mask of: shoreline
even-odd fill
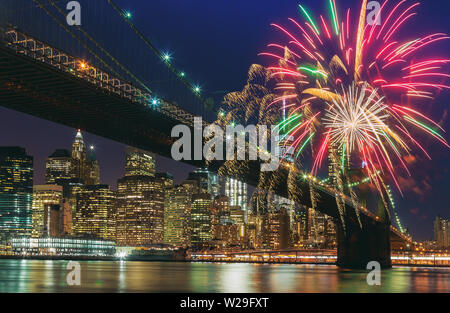
[[[258,264],[279,265],[283,264],[296,265],[333,265],[337,266],[335,262],[278,262],[256,261],[230,261],[208,260],[167,260],[157,259],[153,260],[147,259],[122,259],[114,257],[104,256],[106,257],[78,256],[69,257],[67,256],[34,256],[20,257],[12,255],[0,255],[0,260],[41,260],[45,261],[49,260],[62,261],[109,261],[116,262],[120,261],[137,262],[157,262],[172,263],[176,262],[187,263],[230,263],[228,264],[236,263]],[[412,264],[392,264],[392,267],[419,267],[442,268],[450,268],[450,265]]]

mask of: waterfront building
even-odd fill
[[[131,147],[127,147],[126,150],[125,176],[146,176],[155,177],[155,157],[153,153],[148,152]]]
[[[136,176],[126,176],[118,180],[117,205],[117,245],[139,246],[152,244],[163,243],[164,229],[164,185],[162,181],[151,176],[134,175]]]
[[[76,205],[75,220],[73,229],[75,236],[87,236],[111,240],[115,240],[115,204],[116,200],[115,193],[109,189],[109,185],[87,185],[82,187],[75,193]]]
[[[438,215],[435,219],[434,224],[434,239],[436,243],[436,248],[439,249],[448,249],[450,246],[450,224],[449,220],[445,219]]]
[[[35,185],[33,188],[32,215],[32,222],[33,226],[32,235],[33,238],[38,238],[46,236],[51,236],[58,237],[62,231],[63,233],[64,223],[64,211],[62,209],[61,220],[59,217],[59,208],[62,208],[63,200],[63,187],[56,185]],[[54,215],[58,213],[58,217]]]
[[[164,243],[176,246],[188,247],[190,244],[190,215],[192,195],[192,191],[184,186],[182,184],[181,186],[177,186],[167,189],[165,195],[164,220]]]
[[[115,242],[96,238],[78,238],[74,237],[60,238],[45,237],[47,238],[13,238],[11,241],[12,249],[16,255],[25,255],[60,256],[80,256],[91,257],[96,256],[111,257],[115,256],[116,250]]]
[[[240,206],[243,211],[244,211],[247,216],[248,212],[248,203],[247,192],[248,188],[247,184],[234,178],[227,177],[225,184],[225,195],[229,197],[230,206]]]
[[[32,230],[32,205],[33,183],[33,157],[26,154],[25,149],[20,147],[0,147],[0,243],[7,243],[11,237],[31,236]]]
[[[207,193],[203,193],[199,194],[194,194],[192,198],[191,215],[191,245],[194,250],[203,248],[207,247],[210,243],[212,239],[211,207],[212,205],[211,195]]]
[[[61,181],[68,180],[72,178],[71,170],[72,158],[69,151],[65,149],[56,149],[46,160],[46,167],[45,180],[46,184],[50,184],[51,185],[56,184]]]

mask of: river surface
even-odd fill
[[[81,286],[68,286],[66,278],[69,272],[66,268],[68,261],[34,260],[0,260],[0,292],[214,292],[245,293],[249,292],[282,293],[324,292],[328,293],[343,292],[353,293],[364,292],[450,292],[450,268],[395,267],[381,272],[381,286],[369,286],[366,281],[368,271],[355,271],[343,270],[333,265],[252,264],[244,263],[229,264],[219,263],[189,263],[110,261],[80,261]]]

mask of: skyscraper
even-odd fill
[[[204,248],[209,245],[212,238],[211,208],[212,202],[210,194],[204,193],[193,195],[192,199],[191,218],[191,245],[193,249],[199,249]]]
[[[32,217],[33,230],[32,231],[32,237],[37,238],[51,235],[55,236],[55,232],[51,232],[57,228],[59,233],[60,228],[59,224],[63,224],[64,217],[61,215],[61,221],[58,220],[56,225],[52,222],[51,216],[52,207],[54,211],[58,206],[61,210],[62,214],[64,214],[63,207],[63,191],[61,186],[53,185],[35,185],[33,188]]]
[[[248,210],[248,204],[247,191],[248,187],[247,184],[234,178],[227,177],[225,185],[225,195],[229,197],[230,206],[240,206],[247,216]]]
[[[74,234],[78,236],[87,236],[111,240],[115,240],[115,193],[109,189],[109,185],[88,185],[80,188],[76,193],[76,207],[74,227]]]
[[[199,168],[193,172],[189,173],[188,180],[197,181],[199,190],[199,193],[208,193],[214,198],[220,194],[220,187],[218,174],[211,172],[208,168],[204,167],[203,168]]]
[[[0,147],[0,241],[4,243],[8,241],[11,237],[27,236],[31,236],[32,228],[32,205],[33,183],[33,157],[26,154],[25,149],[20,147]]]
[[[163,243],[164,215],[164,187],[162,181],[150,176],[126,176],[118,180],[117,207],[117,245],[139,246],[159,243]]]
[[[161,173],[156,173],[155,176],[157,180],[161,181],[165,189],[168,189],[173,187],[174,185],[174,179],[172,174],[165,172],[159,172]]]
[[[100,184],[100,169],[93,146],[89,146],[89,152],[85,163],[84,176],[84,183],[87,185],[95,185]]]
[[[436,247],[439,249],[446,249],[450,247],[450,221],[443,218],[438,215],[435,219],[434,224],[434,239],[436,242]]]
[[[71,169],[72,177],[80,179],[84,181],[85,175],[85,164],[87,155],[85,146],[82,134],[80,129],[78,129],[74,142],[72,146],[72,162]]]
[[[71,169],[72,159],[69,151],[65,149],[57,149],[46,159],[46,169],[45,178],[46,184],[57,184],[58,181],[66,180],[70,180],[72,177],[71,173]]]
[[[290,225],[289,214],[285,208],[281,208],[277,210],[270,210],[267,212],[265,214],[263,222],[263,231],[264,243],[267,248],[275,250],[280,249],[285,249],[290,248]]]
[[[307,228],[308,236],[307,243],[309,247],[316,248],[331,248],[335,247],[336,243],[336,228],[332,218],[318,211],[308,207],[307,214]]]
[[[192,195],[191,190],[182,185],[180,185],[166,190],[165,197],[164,220],[164,243],[179,246],[188,247],[190,243],[190,214]]]
[[[127,147],[126,150],[125,176],[146,176],[155,177],[155,159],[154,154],[141,150],[131,147]]]

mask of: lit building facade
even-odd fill
[[[274,250],[283,249],[287,249],[291,247],[290,225],[289,214],[285,208],[282,208],[278,210],[270,210],[267,212],[265,214],[263,222],[263,231],[264,243],[265,247]]]
[[[155,158],[153,153],[148,152],[131,147],[127,147],[126,150],[125,176],[146,176],[155,177]]]
[[[191,219],[191,245],[194,250],[203,248],[209,245],[211,241],[212,237],[212,233],[211,208],[212,204],[211,195],[207,193],[203,193],[201,194],[196,194],[192,196]]]
[[[190,244],[190,217],[192,193],[189,189],[182,186],[176,186],[166,190],[165,197],[164,220],[164,243],[176,246],[188,247]]]
[[[69,151],[65,149],[56,149],[46,160],[46,169],[45,178],[46,184],[55,184],[62,180],[70,180],[72,177],[71,170],[72,162],[72,158]]]
[[[308,248],[335,248],[337,243],[336,234],[336,228],[332,218],[314,209],[308,208],[307,215],[307,227],[308,237],[306,241]]]
[[[193,172],[189,173],[188,180],[197,181],[198,189],[199,187],[198,193],[206,193],[210,194],[213,199],[220,194],[220,189],[219,176],[215,173],[208,170],[205,166],[204,168],[199,168]]]
[[[118,180],[117,207],[117,244],[121,246],[140,246],[152,244],[163,243],[164,229],[164,185],[162,181],[150,176],[126,176]]]
[[[35,185],[33,188],[32,215],[32,222],[33,226],[32,235],[33,238],[38,238],[46,236],[59,236],[62,231],[59,230],[64,227],[64,215],[59,216],[59,211],[57,217],[55,217],[55,210],[61,210],[63,213],[63,191],[61,186],[55,185]]]
[[[76,208],[73,231],[76,236],[86,236],[111,240],[115,240],[115,204],[116,200],[115,193],[109,189],[109,185],[88,185],[80,188],[76,194]]]
[[[33,184],[33,157],[26,154],[25,148],[17,147],[0,147],[0,242],[5,243],[13,237],[27,236],[31,236],[32,230],[32,206]]]
[[[72,146],[72,161],[71,168],[72,178],[76,178],[80,179],[84,181],[85,175],[85,165],[87,156],[86,149],[81,131],[82,130],[78,130],[76,134],[75,139]]]
[[[229,198],[230,206],[240,206],[243,211],[247,214],[248,212],[248,199],[247,195],[248,191],[248,187],[246,183],[233,178],[227,177],[225,184],[225,195]]]
[[[116,247],[114,242],[100,239],[68,238],[57,238],[48,237],[44,238],[13,238],[11,241],[12,249],[16,255],[34,255],[57,256],[106,256],[111,257],[115,255],[116,251]]]
[[[92,145],[89,149],[89,153],[86,160],[85,164],[84,173],[84,183],[87,185],[96,185],[100,184],[101,181],[100,176],[100,169],[98,161],[93,147]]]
[[[436,248],[439,249],[448,249],[450,246],[450,224],[449,220],[443,218],[438,215],[435,220],[434,223],[434,239],[436,243]]]
[[[174,179],[172,174],[165,172],[160,172],[155,174],[155,178],[161,182],[165,190],[166,189],[173,188],[174,184]]]

